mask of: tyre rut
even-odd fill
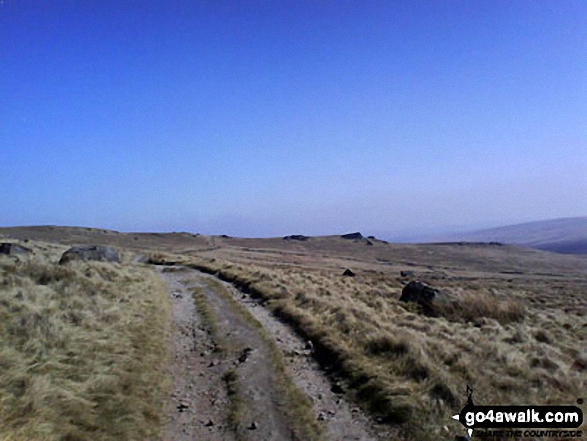
[[[170,286],[170,292],[182,291],[184,297],[194,298],[207,307],[214,323],[207,323],[192,305],[196,332],[188,330],[186,338],[201,341],[181,344],[178,350],[196,353],[198,361],[192,364],[192,369],[176,369],[176,374],[189,375],[188,386],[195,392],[188,397],[194,404],[194,416],[198,423],[186,427],[193,432],[193,438],[166,438],[171,439],[202,439],[236,441],[262,440],[275,441],[296,440],[295,422],[287,411],[288,404],[283,393],[281,373],[275,367],[275,349],[270,346],[275,343],[285,368],[285,372],[293,381],[296,387],[312,400],[314,409],[311,418],[318,421],[324,432],[324,439],[331,441],[353,440],[372,441],[399,439],[388,426],[376,424],[357,407],[349,404],[330,382],[312,357],[311,351],[305,347],[305,343],[287,326],[271,315],[269,311],[231,285],[199,271],[183,267],[175,267],[159,271]],[[185,354],[175,354],[176,363],[185,361]],[[186,315],[188,308],[184,301],[177,306]],[[174,384],[181,385],[187,379],[176,379]],[[198,435],[194,429],[206,429]],[[189,350],[189,344],[199,349]],[[197,399],[206,403],[196,405]],[[172,417],[170,426],[177,422]]]

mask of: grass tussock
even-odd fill
[[[460,295],[457,300],[450,302],[438,302],[433,305],[432,309],[433,315],[444,317],[449,320],[455,322],[474,322],[484,318],[490,318],[496,320],[502,325],[510,323],[522,322],[526,314],[526,308],[522,302],[510,299],[501,299],[494,295],[487,293],[482,294],[476,293],[466,293]]]
[[[56,264],[60,254],[37,248],[34,256],[16,258],[0,255],[0,416],[0,440],[140,440],[157,438],[162,425],[161,412],[166,385],[167,340],[169,321],[169,307],[165,288],[159,278],[148,269],[115,264],[74,262],[61,266]]]

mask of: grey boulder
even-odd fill
[[[429,313],[433,311],[433,305],[435,302],[448,300],[447,294],[420,281],[411,281],[403,288],[400,301],[407,302],[414,302],[420,304],[424,309],[424,311]]]
[[[73,260],[92,261],[121,262],[117,248],[112,247],[91,245],[93,246],[75,246],[64,252],[58,264],[63,264]]]

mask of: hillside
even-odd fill
[[[311,340],[311,357],[328,377],[334,393],[349,400],[403,440],[453,439],[463,428],[449,418],[464,406],[467,383],[475,390],[476,404],[575,404],[577,391],[587,387],[585,348],[587,324],[587,269],[584,256],[566,255],[495,243],[390,244],[373,238],[337,236],[253,239],[197,235],[186,233],[119,233],[101,229],[50,227],[0,228],[1,241],[17,238],[25,247],[40,241],[69,245],[74,243],[113,245],[123,250],[125,271],[150,271],[153,266],[134,263],[137,253],[150,258],[150,262],[174,266],[178,271],[175,284],[186,284],[189,276],[202,281],[200,271],[214,275],[239,290],[234,297],[255,310],[262,310],[291,327],[304,341]],[[447,294],[452,301],[429,312],[400,300],[403,288],[411,280],[420,280]],[[281,341],[273,340],[285,359],[284,371],[289,373],[297,360],[308,356],[297,350],[283,350]],[[214,309],[214,297],[199,296],[198,310]],[[6,260],[6,274],[22,271],[18,264]],[[207,372],[219,365],[206,361]],[[346,268],[352,270],[354,277],[342,276]],[[176,294],[190,289],[177,285]],[[229,335],[234,329],[225,329],[218,335]],[[79,276],[82,280],[85,267],[80,265]],[[143,323],[143,319],[130,319],[129,323]],[[390,438],[374,436],[379,441]]]
[[[465,233],[458,233],[439,237],[435,240],[442,241],[496,242],[533,248],[541,250],[567,254],[587,254],[587,217],[578,217],[574,218],[565,218],[511,225]]]

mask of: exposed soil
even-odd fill
[[[173,307],[173,345],[174,361],[170,367],[175,387],[168,406],[169,421],[165,433],[165,440],[238,440],[294,440],[293,422],[289,420],[279,382],[278,374],[273,366],[271,348],[266,336],[273,338],[286,362],[286,372],[294,381],[297,387],[313,401],[316,420],[324,426],[324,439],[335,441],[360,440],[371,441],[395,439],[388,427],[376,424],[364,415],[359,408],[348,403],[337,388],[333,386],[312,358],[312,350],[288,326],[280,322],[254,300],[227,284],[218,285],[210,282],[213,277],[188,268],[177,267],[158,270],[168,285]],[[198,291],[214,316],[213,327],[203,318],[194,305],[193,292]],[[247,319],[218,289],[219,285],[226,289],[234,299],[243,304],[263,328],[255,327],[255,320]],[[236,379],[237,397],[231,392],[226,380],[228,372]]]
[[[204,326],[201,316],[196,312],[192,295],[188,290],[188,285],[182,283],[184,274],[176,272],[172,273],[159,271],[169,287],[169,294],[172,301],[173,328],[172,341],[173,362],[170,366],[170,373],[173,379],[173,390],[168,405],[169,420],[165,433],[165,441],[190,441],[194,440],[231,441],[235,440],[234,434],[228,427],[226,411],[229,403],[226,389],[222,380],[226,362],[215,353],[216,346],[208,329]]]

